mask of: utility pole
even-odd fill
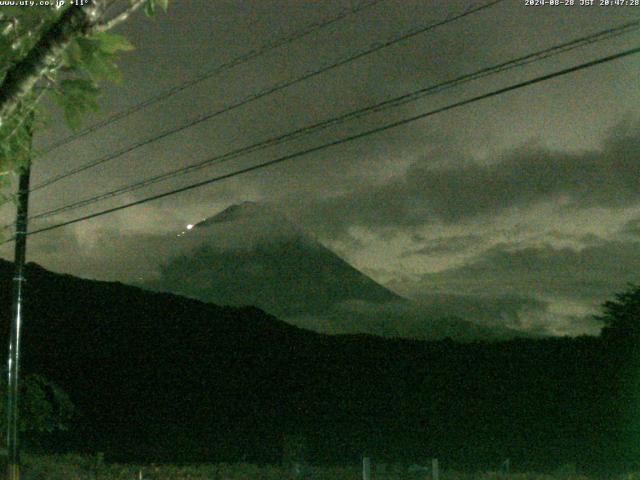
[[[23,316],[23,299],[25,279],[24,270],[26,255],[26,243],[30,170],[30,157],[28,163],[20,173],[19,178],[15,241],[13,289],[10,332],[9,347],[7,365],[8,376],[7,401],[7,435],[6,440],[8,460],[7,465],[7,480],[20,480],[20,448],[18,434],[18,417],[20,344],[21,327]]]

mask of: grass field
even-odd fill
[[[22,480],[138,480],[142,479],[147,480],[242,480],[246,479],[265,480],[286,479],[331,480],[362,480],[361,470],[355,465],[351,467],[306,467],[301,477],[296,477],[289,471],[281,467],[273,466],[258,466],[247,464],[205,464],[181,467],[168,465],[137,465],[103,464],[92,457],[70,456],[27,456],[23,458]],[[590,480],[589,478],[563,470],[553,474],[519,473],[506,474],[489,472],[472,474],[444,471],[440,473],[440,480]],[[398,465],[386,466],[385,472],[373,470],[371,480],[423,480],[431,477],[424,473],[409,473],[406,468]],[[640,480],[640,474],[629,474],[617,477],[620,480]]]

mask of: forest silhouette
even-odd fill
[[[154,293],[117,283],[93,281],[52,273],[32,263],[28,268],[29,287],[24,322],[23,371],[43,375],[67,392],[78,413],[68,432],[32,433],[25,438],[28,449],[42,451],[104,452],[108,460],[159,462],[231,462],[280,463],[285,439],[294,436],[305,439],[307,460],[312,463],[354,463],[364,452],[383,462],[418,462],[435,456],[451,469],[496,469],[508,458],[515,470],[549,470],[570,463],[587,472],[640,467],[640,408],[640,287],[634,286],[603,304],[602,336],[460,343],[449,340],[430,342],[359,335],[329,336],[295,328],[254,307],[222,307],[168,294]],[[7,337],[12,264],[0,260],[1,334]]]

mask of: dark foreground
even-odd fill
[[[335,467],[318,467],[308,466],[301,475],[295,476],[290,469],[277,466],[258,466],[251,464],[204,464],[185,466],[161,465],[105,464],[95,457],[69,455],[65,456],[26,456],[23,463],[23,478],[31,480],[41,479],[54,480],[135,480],[141,479],[154,480],[241,480],[293,479],[297,478],[312,480],[358,480],[363,478],[361,470],[358,465]],[[486,472],[466,473],[445,470],[440,472],[440,480],[472,480],[476,479],[493,480],[588,480],[596,477],[589,477],[576,474],[572,465],[567,465],[550,474]],[[378,480],[414,480],[430,478],[430,475],[414,466],[396,464],[374,465],[370,478]],[[640,473],[630,473],[620,477],[609,477],[627,480],[640,480]]]

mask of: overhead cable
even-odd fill
[[[33,235],[102,216],[173,195],[198,188],[251,172],[314,153],[401,126],[450,110],[536,84],[635,54],[640,53],[640,47],[631,49],[547,74],[525,81],[521,82],[426,112],[393,122],[356,134],[342,138],[268,161],[181,187],[121,205],[96,212],[70,220],[47,226],[27,233],[27,235]],[[6,243],[16,239],[12,238],[1,243]]]

